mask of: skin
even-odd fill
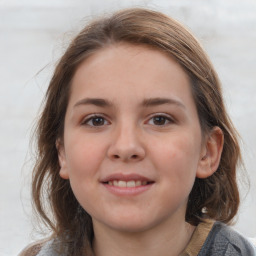
[[[188,197],[194,183],[195,177],[205,178],[211,175],[218,167],[223,141],[223,137],[219,128],[215,128],[207,135],[202,134],[195,104],[191,92],[189,80],[185,72],[173,59],[158,51],[140,46],[134,46],[127,44],[116,44],[100,50],[85,60],[78,68],[73,79],[70,98],[66,114],[63,141],[57,143],[59,153],[60,175],[63,179],[69,179],[74,193],[83,208],[91,215],[95,234],[94,247],[95,255],[177,255],[182,252],[190,240],[194,227],[185,222],[185,214]],[[141,186],[142,190],[127,188],[112,191],[110,186],[103,183],[109,175],[141,175],[151,181],[151,185]]]

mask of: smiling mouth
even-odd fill
[[[112,181],[104,182],[104,184],[108,184],[109,186],[125,188],[127,187],[128,188],[144,186],[148,185],[153,183],[154,182],[144,181],[136,180],[138,181],[132,180],[128,181],[120,180],[110,180]]]
[[[156,182],[148,177],[147,177],[134,173],[127,174],[121,173],[114,173],[104,178],[100,181],[109,191],[119,196],[123,196],[121,195],[127,196],[136,195],[148,190],[151,186]]]

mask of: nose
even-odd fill
[[[127,162],[133,161],[131,162],[141,161],[145,156],[145,149],[143,145],[142,138],[142,137],[138,130],[140,128],[132,127],[131,125],[127,126],[128,125],[122,125],[122,127],[116,128],[111,137],[111,143],[109,147],[107,152],[108,156],[111,160],[117,160]]]

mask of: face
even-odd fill
[[[202,164],[206,148],[203,142],[199,121],[188,78],[186,74],[174,60],[159,51],[140,46],[133,46],[126,44],[119,44],[100,50],[85,60],[78,68],[72,81],[71,94],[65,118],[63,145],[59,147],[60,176],[65,179],[70,179],[72,189],[77,199],[84,209],[92,216],[93,224],[121,231],[141,231],[153,228],[168,222],[185,221],[186,204],[196,176],[200,176],[203,171]]]

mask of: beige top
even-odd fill
[[[181,256],[197,256],[203,245],[208,235],[211,230],[214,223],[214,221],[212,220],[204,220],[204,222],[201,222],[196,228],[188,245],[185,249],[180,255]]]

